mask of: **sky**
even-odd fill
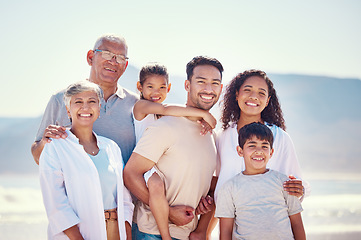
[[[167,66],[171,75],[185,76],[185,64],[196,55],[204,55],[215,57],[221,61],[225,69],[224,78],[225,83],[238,73],[250,68],[256,68],[271,73],[289,73],[328,76],[342,78],[361,78],[361,0],[305,0],[301,1],[281,0],[241,0],[203,1],[193,0],[171,1],[167,0],[99,1],[88,0],[84,1],[65,0],[61,1],[41,0],[16,0],[12,1],[0,0],[0,47],[0,82],[1,86],[0,103],[0,117],[36,117],[42,114],[51,95],[73,82],[85,79],[89,76],[89,67],[86,61],[86,54],[100,35],[111,33],[124,36],[128,44],[129,64],[139,68],[149,62],[159,62]]]

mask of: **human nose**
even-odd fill
[[[262,147],[256,147],[255,152],[258,153],[262,153]]]
[[[116,55],[112,55],[111,59],[109,60],[108,61],[114,64],[118,64],[118,62],[116,58]]]
[[[250,97],[250,98],[254,99],[258,99],[258,97],[256,93],[255,92],[251,92]]]
[[[206,85],[205,83],[204,91],[208,92],[209,93],[213,92],[214,91],[211,83],[207,83]]]
[[[88,109],[89,108],[89,104],[86,102],[85,101],[81,107],[83,109]]]

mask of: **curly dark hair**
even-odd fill
[[[237,98],[237,94],[240,88],[248,77],[257,76],[262,78],[266,81],[270,98],[269,102],[267,106],[261,113],[261,119],[266,122],[272,125],[276,125],[284,130],[286,130],[285,122],[283,116],[280,104],[275,90],[272,82],[268,77],[265,72],[260,70],[251,69],[238,74],[227,86],[222,106],[222,114],[221,119],[222,123],[222,127],[224,130],[228,128],[231,122],[236,122],[239,120],[241,112],[238,103]]]

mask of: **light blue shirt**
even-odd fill
[[[117,193],[117,184],[116,186],[117,181],[116,176],[115,169],[110,165],[108,157],[106,153],[103,149],[99,149],[99,150],[98,154],[94,156],[89,154],[88,154],[92,160],[98,172],[101,188],[103,200],[104,210],[106,210],[113,209],[117,207],[116,201]]]

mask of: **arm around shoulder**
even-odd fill
[[[45,145],[44,141],[40,140],[41,141],[36,141],[32,144],[31,148],[31,152],[33,156],[33,158],[35,162],[35,163],[39,165],[39,159],[43,149]]]
[[[59,92],[53,95],[50,99],[48,103],[44,113],[34,142],[31,147],[31,152],[36,163],[39,164],[39,159],[42,151],[46,143],[52,142],[50,138],[65,138],[66,136],[65,132],[65,128],[60,126],[56,126],[55,124],[67,124],[70,122],[66,113],[65,105],[62,100],[63,96],[63,92]]]

